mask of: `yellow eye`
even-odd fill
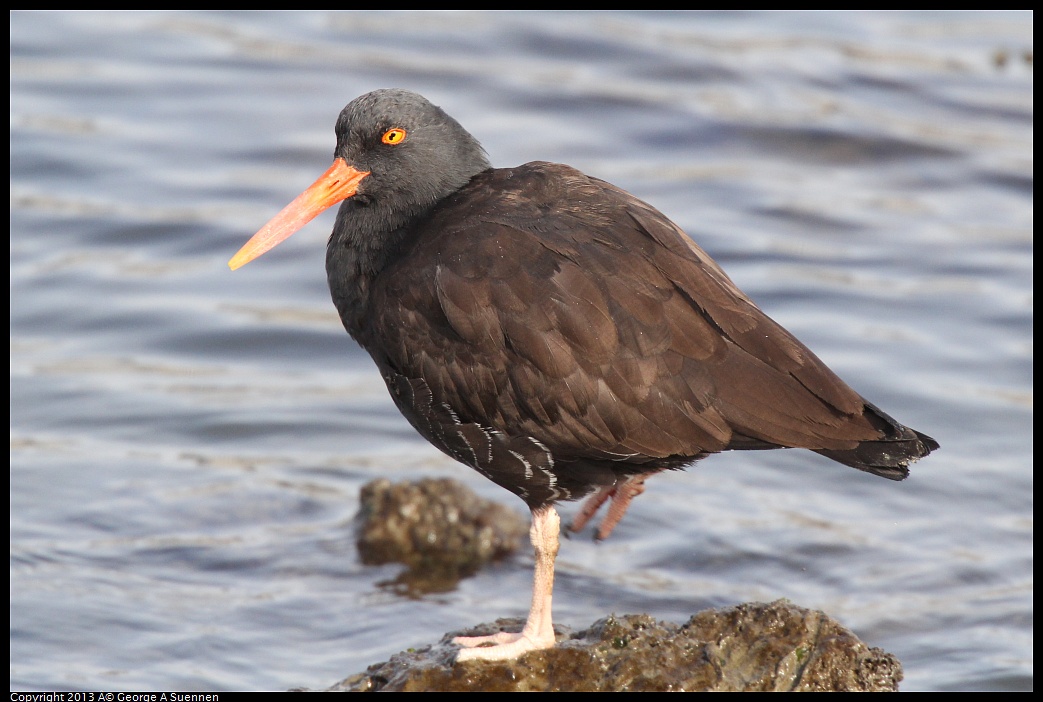
[[[381,140],[384,144],[395,145],[400,143],[406,138],[406,130],[399,128],[393,128],[386,131],[383,135]]]

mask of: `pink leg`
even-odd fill
[[[642,474],[630,478],[616,488],[614,492],[606,514],[597,531],[597,540],[604,540],[611,534],[615,527],[623,518],[633,498],[645,492],[645,482],[650,474]]]
[[[601,489],[584,502],[573,522],[569,525],[568,530],[574,532],[581,530],[594,515],[605,501],[611,499],[607,512],[599,527],[595,538],[600,541],[607,538],[624,516],[633,498],[645,492],[645,481],[656,473],[648,473],[633,476],[614,486]]]
[[[551,648],[555,643],[551,612],[554,571],[554,562],[558,551],[560,520],[553,506],[533,510],[530,536],[535,552],[535,569],[531,609],[526,623],[520,634],[503,632],[488,636],[454,638],[453,642],[464,647],[457,654],[457,662],[474,659],[495,660],[514,659],[529,651]],[[490,642],[494,646],[481,646]]]
[[[601,488],[582,503],[580,509],[566,529],[570,532],[578,532],[582,530],[604,503],[615,494],[616,488],[615,486]]]

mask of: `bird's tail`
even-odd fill
[[[866,416],[872,419],[881,431],[881,438],[862,442],[852,449],[838,450],[821,449],[814,452],[846,465],[893,480],[902,480],[909,475],[909,465],[939,448],[938,442],[931,437],[902,425],[870,403],[866,402]]]

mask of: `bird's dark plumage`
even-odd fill
[[[844,464],[894,480],[905,478],[909,464],[939,447],[934,440],[900,424],[852,390],[799,341],[761,311],[696,244],[659,211],[618,188],[564,165],[536,162],[509,169],[491,169],[478,142],[447,114],[414,93],[383,89],[349,103],[338,120],[335,167],[304,194],[316,200],[315,213],[343,199],[326,257],[330,291],[347,331],[372,355],[401,413],[435,446],[521,497],[541,520],[556,501],[575,499],[598,489],[603,496],[632,480],[728,449],[806,448]],[[283,213],[254,238],[261,253],[303,225],[299,212],[285,224]],[[260,254],[247,251],[232,261],[235,267]]]

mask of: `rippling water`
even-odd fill
[[[904,661],[907,690],[1032,689],[1032,438],[1033,16],[1029,13],[402,13],[14,12],[11,20],[11,689],[277,689],[324,686],[406,647],[432,642],[449,629],[527,611],[532,561],[526,554],[478,574],[447,594],[407,600],[379,586],[398,569],[363,567],[355,555],[351,525],[360,485],[375,477],[451,476],[522,511],[520,501],[428,447],[396,412],[370,360],[344,334],[328,298],[323,265],[329,213],[265,258],[233,274],[224,263],[251,234],[330,164],[337,111],[351,98],[377,87],[409,87],[443,106],[483,142],[496,166],[559,160],[618,184],[666,212],[718,259],[739,285],[869,399],[943,445],[902,484],[876,479],[804,452],[737,453],[712,458],[685,473],[657,477],[608,542],[567,541],[558,560],[555,621],[579,628],[608,613],[644,612],[679,622],[701,608],[782,597],[826,612]]]

